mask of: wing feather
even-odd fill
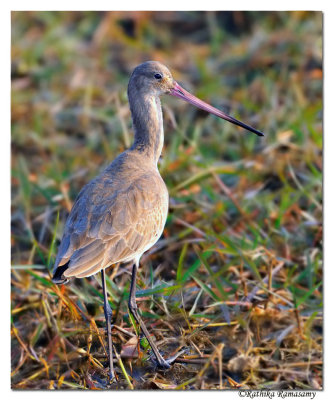
[[[80,193],[66,222],[65,231],[58,253],[54,270],[68,262],[68,267],[63,274],[66,278],[72,276],[81,277],[89,276],[114,263],[124,261],[129,261],[141,254],[157,241],[163,230],[167,213],[168,203],[168,195],[164,183],[159,175],[147,174],[132,182],[125,188],[121,185],[116,185],[108,179],[101,177],[91,182]],[[112,187],[107,187],[107,182]],[[122,188],[117,190],[117,186]]]

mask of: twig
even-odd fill
[[[256,286],[255,287],[250,293],[247,297],[245,297],[244,301],[249,302],[251,302],[254,297],[259,289],[262,289],[262,285],[260,284]],[[275,274],[284,266],[284,261],[281,261],[274,269],[271,273],[271,280]],[[262,281],[263,284],[266,284],[268,281],[269,277],[267,275]]]
[[[135,335],[131,332],[127,330],[124,329],[117,325],[113,325],[112,327],[121,332],[131,337],[135,337],[137,335]]]

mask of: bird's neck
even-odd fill
[[[156,165],[160,157],[162,151],[164,140],[163,121],[161,105],[159,97],[144,93],[143,94],[136,92],[136,96],[132,98],[129,94],[129,99],[134,131],[134,143],[131,149],[136,151],[152,160]]]

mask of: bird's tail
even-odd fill
[[[68,268],[68,263],[70,262],[67,262],[67,263],[61,266],[57,267],[55,271],[54,272],[52,279],[52,282],[56,284],[65,284],[70,281],[69,280],[63,276],[63,272]]]

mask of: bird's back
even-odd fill
[[[168,193],[165,185],[156,167],[134,151],[126,151],[118,156],[102,173],[84,187],[79,194],[68,217],[54,267],[53,282],[60,283],[70,277],[84,277],[89,276],[115,263],[136,260],[157,241],[163,231],[168,209]]]

